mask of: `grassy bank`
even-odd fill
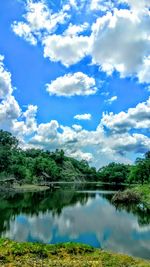
[[[150,209],[150,184],[148,184],[146,185],[136,186],[130,190],[132,190],[132,192],[134,192],[140,195],[141,201],[144,205]]]
[[[150,209],[150,185],[148,184],[144,185],[138,185],[126,190],[117,192],[114,196],[112,200],[112,202],[117,203],[131,204],[133,203],[137,204],[139,203],[143,204],[146,208]]]
[[[115,254],[110,252],[105,252],[101,250],[93,248],[89,246],[70,243],[66,244],[52,245],[47,245],[27,243],[19,243],[7,240],[2,240],[1,238],[0,243],[0,267],[16,267],[20,266],[24,267],[35,266],[49,267],[50,266],[61,266],[65,267],[74,266],[89,267],[87,266],[98,267],[146,267],[150,266],[150,261],[146,261],[141,259],[134,258],[124,255]]]

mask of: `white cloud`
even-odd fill
[[[114,7],[114,3],[110,0],[91,0],[90,8],[92,11],[95,10],[99,10],[105,12],[113,8]]]
[[[89,77],[85,74],[81,72],[79,72],[72,74],[71,73],[64,75],[66,76],[59,77],[55,80],[50,83],[52,84],[47,84],[47,90],[51,95],[53,94],[59,96],[63,96],[68,97],[78,95],[91,95],[96,93],[97,89],[95,85],[95,81],[94,78],[90,77]]]
[[[14,33],[20,37],[22,37],[27,41],[33,45],[36,45],[37,43],[37,38],[32,34],[30,26],[28,24],[21,22],[14,22],[13,27],[13,29]]]
[[[126,157],[138,153],[143,153],[150,149],[150,139],[148,135],[139,133],[139,130],[144,129],[143,133],[150,130],[150,97],[146,102],[140,103],[135,107],[130,109],[126,112],[123,111],[117,114],[112,113],[104,114],[100,123],[96,129],[92,130],[83,129],[80,125],[72,125],[72,127],[61,125],[55,119],[47,123],[38,124],[36,116],[37,110],[37,106],[29,105],[24,113],[21,109],[17,101],[12,94],[13,92],[13,87],[11,81],[11,75],[2,64],[2,73],[4,73],[4,82],[6,79],[6,82],[1,83],[1,90],[3,98],[0,102],[0,126],[2,129],[9,130],[18,137],[19,137],[20,143],[24,148],[31,147],[53,150],[57,149],[64,149],[66,154],[80,159],[82,158],[90,161],[98,167],[111,161],[130,162]],[[89,91],[95,88],[95,80],[82,73],[77,73],[73,74],[68,74],[69,78],[64,76],[57,79],[63,79],[56,82],[63,87],[60,93],[60,87],[56,87],[58,94],[72,95],[77,94],[89,94]],[[86,114],[78,114],[73,118],[80,120],[91,120],[91,114]],[[134,129],[134,134],[130,133],[130,129]],[[66,85],[64,81],[66,78]]]
[[[4,65],[3,63],[4,57],[0,55],[0,99],[2,99],[6,97],[7,95],[11,95],[11,94],[13,90],[11,83],[11,74],[9,72],[4,69]]]
[[[49,34],[54,32],[59,24],[64,24],[69,17],[67,13],[63,10],[61,10],[57,13],[53,13],[48,7],[44,1],[33,2],[32,0],[28,0],[26,6],[26,14],[22,17],[24,17],[25,22],[16,22],[16,21],[12,24],[12,28],[15,33],[19,36],[22,37],[33,45],[37,44],[38,40],[42,39],[44,35],[49,33]]]
[[[56,136],[57,135],[57,131],[59,127],[59,125],[57,121],[56,120],[52,120],[50,123],[40,124],[37,131],[37,134],[45,138],[52,138]]]
[[[112,96],[112,97],[106,100],[105,102],[109,104],[110,105],[119,98],[116,96]]]
[[[89,46],[89,37],[85,36],[75,36],[77,35],[72,36],[54,35],[50,35],[52,36],[48,36],[43,40],[44,50],[44,57],[48,57],[50,60],[55,62],[59,61],[64,65],[67,67],[74,64],[78,62],[88,54]]]
[[[87,4],[85,0],[80,1],[70,0],[65,3],[60,11],[56,13],[49,9],[48,5],[43,1],[34,2],[31,0],[27,0],[26,13],[23,17],[23,20],[19,22],[14,22],[12,26],[15,33],[19,36],[24,38],[32,44],[35,45],[39,42],[41,43],[44,49],[44,57],[48,57],[52,62],[61,62],[64,66],[68,67],[79,62],[86,56],[91,56],[92,60],[92,63],[98,65],[100,69],[110,75],[116,70],[119,72],[121,77],[133,76],[138,78],[140,83],[149,83],[150,81],[149,67],[150,41],[150,13],[149,9],[150,5],[147,0],[120,0],[116,1],[115,6],[113,1],[91,0],[91,2]],[[68,24],[71,14],[71,7],[81,10],[85,5],[94,10],[100,9],[103,13],[91,27],[92,33],[89,37],[82,33],[87,29],[88,25],[86,22],[81,25],[76,25]],[[66,28],[62,34],[55,34],[59,24],[65,24]],[[124,3],[128,4],[130,8],[121,9],[119,6],[120,3]],[[82,12],[89,12],[89,10],[84,11]]]
[[[69,0],[70,7],[71,6],[77,8],[77,4],[76,0]]]
[[[92,163],[93,157],[94,156],[90,153],[86,153],[79,150],[71,153],[69,153],[71,157],[76,158],[80,160],[84,160],[90,163],[91,161]]]
[[[75,125],[72,125],[72,128],[76,131],[78,132],[82,130],[82,126],[77,124],[73,124]]]
[[[134,108],[130,108],[127,112],[123,112],[123,111],[117,114],[112,113],[112,112],[108,114],[103,114],[103,117],[101,123],[109,129],[113,131],[120,131],[122,132],[127,131],[134,128],[135,129],[149,129],[150,127],[150,97],[146,102],[140,103]]]
[[[146,58],[145,58],[143,62],[143,66],[140,70],[138,76],[140,84],[141,83],[149,83],[150,85],[150,56]]]
[[[114,9],[113,13],[109,12],[103,16],[98,18],[96,22],[92,27],[92,41],[91,52],[93,64],[98,64],[103,71],[105,71],[109,76],[115,69],[120,73],[121,77],[132,76],[136,76],[139,78],[140,71],[146,67],[145,62],[149,55],[150,51],[150,28],[149,26],[150,22],[150,18],[149,14],[141,16],[136,13],[126,9],[122,10]],[[146,82],[148,79],[146,76],[146,81],[143,79],[141,80]]]
[[[124,3],[128,4],[131,9],[135,12],[142,13],[146,11],[147,11],[148,8],[150,8],[150,2],[147,0],[139,0],[141,1],[133,0],[117,0],[119,1],[117,2]]]
[[[141,153],[145,153],[149,148],[150,150],[150,138],[142,134],[132,134],[124,133],[120,135],[114,135],[112,141],[111,139],[112,145],[112,149],[121,154],[125,154],[127,152]]]
[[[10,122],[14,119],[18,118],[20,115],[21,111],[19,106],[17,102],[13,96],[7,96],[0,104],[0,125],[2,125],[8,122]]]
[[[68,27],[63,34],[69,36],[74,36],[79,34],[85,31],[89,26],[89,24],[85,22],[84,24],[78,25],[73,25],[71,22]]]
[[[37,110],[37,106],[29,105],[26,111],[24,112],[23,113],[19,105],[19,104],[13,95],[13,88],[11,78],[11,74],[5,68],[3,62],[3,57],[0,57],[1,62],[0,65],[0,118],[0,126],[1,128],[9,131],[16,135],[20,140],[26,136],[32,134],[36,131],[37,127],[36,116]]]
[[[91,114],[87,113],[88,114],[78,114],[74,116],[74,119],[81,120],[91,120],[92,117]]]

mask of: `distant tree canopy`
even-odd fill
[[[146,183],[150,183],[150,151],[146,153],[144,158],[137,158],[134,166],[132,166],[129,174],[129,179],[128,177],[129,182],[134,183],[132,182],[137,183],[137,182],[142,184]]]
[[[95,167],[90,167],[88,163],[84,160],[80,161],[70,157],[66,156],[63,150],[58,150],[58,149],[54,152],[46,151],[38,149],[31,149],[23,150],[19,148],[18,144],[18,140],[10,133],[6,131],[0,130],[0,176],[3,177],[9,176],[13,176],[20,182],[26,182],[31,183],[40,181],[46,178],[49,181],[85,181],[83,180],[92,181],[96,181],[119,184],[120,183],[150,183],[150,150],[146,153],[144,158],[137,158],[137,159],[134,165],[129,165],[118,163],[113,162],[101,168],[97,171]]]
[[[8,132],[1,130],[0,133],[0,176],[3,177],[11,175],[15,177],[19,182],[27,182],[31,183],[40,181],[45,179],[49,181],[62,181],[87,180],[85,179],[91,180],[96,179],[97,172],[95,168],[90,167],[86,161],[79,161],[70,157],[65,156],[64,150],[58,150],[58,149],[54,152],[46,151],[38,149],[31,149],[23,150],[18,147],[18,140],[14,137]]]
[[[128,177],[130,170],[130,166],[128,165],[118,163],[114,163],[114,162],[106,166],[99,169],[98,174],[99,179],[104,182],[113,183],[117,183],[115,184],[122,183],[126,183],[128,179]]]

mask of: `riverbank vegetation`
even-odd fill
[[[146,267],[150,266],[150,262],[140,259],[133,258],[129,256],[116,254],[98,249],[95,249],[91,247],[86,245],[74,244],[73,243],[52,245],[47,245],[27,243],[19,243],[12,241],[1,239],[0,242],[0,266],[5,267],[11,266],[12,267],[23,266],[21,267],[34,266],[41,266],[45,267],[52,266],[72,267],[81,266],[81,267],[85,266],[89,267],[91,266],[96,267],[124,267],[122,266],[131,267]]]
[[[150,183],[150,152],[147,152],[143,158],[138,158],[134,165],[129,165],[118,163],[113,162],[103,167],[98,170],[97,171],[95,167],[91,167],[84,159],[80,161],[65,155],[63,150],[50,151],[46,151],[39,149],[28,149],[24,150],[19,147],[19,141],[8,132],[0,130],[0,181],[8,183],[9,181],[6,179],[11,179],[20,184],[39,184],[43,181],[51,182],[55,182],[66,181],[66,182],[77,181],[83,182],[84,181],[92,182],[94,181],[106,183],[120,184],[121,183],[139,183],[143,184],[146,183]]]
[[[147,185],[140,185],[134,186],[134,187],[123,191],[119,191],[113,196],[112,201],[115,204],[136,204],[140,203],[145,210],[146,208],[150,210],[150,185],[146,184]]]

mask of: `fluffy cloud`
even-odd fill
[[[23,113],[19,105],[19,104],[13,95],[13,88],[11,79],[11,75],[5,68],[3,62],[3,57],[0,57],[1,62],[0,65],[0,127],[3,129],[10,131],[14,134],[19,138],[23,138],[27,135],[33,134],[36,130],[37,126],[36,117],[37,110],[37,106],[29,105],[26,111],[24,112]]]
[[[15,33],[24,38],[35,46],[39,40],[44,48],[44,57],[48,57],[51,61],[60,62],[67,67],[77,63],[86,56],[91,56],[92,62],[100,67],[100,69],[110,75],[116,70],[119,72],[121,77],[133,76],[138,78],[140,83],[150,83],[150,77],[149,71],[150,62],[149,56],[150,52],[150,14],[149,10],[150,4],[145,0],[138,1],[134,0],[117,0],[115,6],[113,1],[91,0],[90,7],[92,10],[99,9],[104,12],[91,26],[91,34],[87,36],[82,32],[87,29],[88,25],[86,21],[81,25],[66,24],[70,18],[71,14],[71,7],[75,8],[78,7],[80,11],[82,6],[90,6],[86,4],[86,1],[77,1],[73,0],[67,1],[60,11],[56,13],[49,9],[48,5],[43,1],[34,2],[31,0],[27,0],[26,13],[23,18],[23,21],[15,22],[12,27]],[[59,24],[65,24],[64,31],[60,34],[56,33]],[[118,4],[128,4],[128,8],[121,8]],[[89,12],[89,10],[85,10],[84,12]]]
[[[19,36],[24,38],[27,41],[34,45],[37,44],[37,40],[43,38],[43,35],[54,32],[59,24],[61,24],[65,23],[66,19],[68,18],[68,14],[62,10],[61,11],[57,13],[53,13],[44,2],[45,1],[33,2],[32,0],[28,0],[26,6],[26,13],[24,17],[25,22],[17,22],[15,21],[12,26],[13,31]]]
[[[76,95],[91,95],[96,93],[97,89],[95,85],[95,81],[94,78],[90,77],[89,77],[85,74],[81,72],[79,72],[72,74],[71,73],[64,75],[66,76],[59,77],[50,84],[47,85],[47,91],[52,95],[63,96],[68,97]]]
[[[20,37],[24,38],[24,39],[30,43],[30,44],[35,45],[37,44],[37,39],[32,33],[30,26],[28,24],[21,22],[14,22],[13,27],[13,29],[14,33]]]
[[[148,8],[150,8],[150,4],[149,1],[145,0],[139,0],[141,1],[133,0],[118,0],[119,3],[124,3],[128,4],[130,8],[134,11],[139,13],[147,11]]]
[[[150,56],[146,58],[145,57],[143,64],[143,68],[141,68],[138,75],[139,81],[141,83],[146,83],[150,84]]]
[[[88,114],[78,114],[74,116],[74,119],[81,120],[91,120],[92,117],[91,114],[87,113]]]
[[[72,127],[76,132],[77,130],[77,132],[82,130],[82,126],[77,124],[73,124],[75,125],[72,125]]]
[[[0,99],[2,99],[6,97],[6,95],[11,95],[11,94],[13,90],[11,83],[11,74],[7,71],[4,69],[4,67],[3,63],[4,57],[0,55]]]
[[[80,25],[72,25],[74,24],[70,23],[67,29],[64,33],[64,35],[70,36],[74,36],[79,34],[85,31],[89,26],[89,24],[85,22],[84,24]]]
[[[150,52],[150,29],[148,25],[150,24],[150,16],[145,16],[139,17],[136,13],[129,10],[124,9],[120,10],[115,9],[113,13],[109,13],[97,19],[96,23],[92,26],[92,42],[91,51],[92,59],[94,64],[98,64],[104,72],[105,71],[109,76],[116,69],[120,74],[123,77],[134,75],[139,76],[140,71],[144,68],[145,64],[144,60],[147,58]]]
[[[44,56],[49,58],[50,60],[55,62],[59,61],[64,65],[67,67],[78,62],[88,54],[89,46],[89,37],[85,36],[80,36],[72,35],[74,36],[66,35],[68,36],[58,35],[49,35],[43,40],[44,50]]]
[[[145,153],[149,148],[150,150],[150,138],[147,137],[142,134],[132,134],[124,133],[126,134],[118,135],[114,135],[112,140],[112,149],[116,151],[116,152],[122,154],[120,155],[124,155],[127,152],[133,152],[134,150],[134,153]]]
[[[131,129],[149,129],[150,127],[150,97],[146,102],[140,103],[134,108],[130,108],[127,112],[123,112],[123,111],[117,114],[112,113],[112,112],[108,114],[103,114],[103,117],[101,123],[109,129],[113,131],[117,131],[122,132],[128,131]]]
[[[0,125],[2,125],[6,123],[10,122],[14,119],[18,118],[20,116],[20,112],[21,112],[20,108],[17,102],[13,96],[10,96],[6,97],[2,102],[1,100],[0,107]]]
[[[109,0],[110,1],[106,0],[91,0],[91,2],[90,7],[92,11],[95,10],[99,10],[105,12],[113,8],[114,7],[114,3],[113,2]]]
[[[66,154],[79,159],[83,159],[87,160],[98,167],[111,161],[129,162],[125,157],[137,153],[143,153],[150,149],[150,138],[146,135],[139,133],[141,129],[149,130],[150,126],[150,97],[146,102],[140,103],[135,107],[130,109],[126,112],[104,114],[97,128],[91,131],[84,129],[79,125],[72,125],[72,127],[61,125],[55,119],[47,123],[38,124],[36,116],[37,112],[37,106],[29,105],[25,111],[23,112],[13,94],[13,87],[11,81],[11,74],[2,66],[2,74],[5,74],[3,79],[9,82],[3,82],[1,86],[2,98],[0,102],[0,126],[2,129],[9,130],[18,137],[21,142],[20,143],[24,148],[31,147],[53,150],[57,149],[64,149]],[[74,74],[70,74],[69,73],[65,83],[65,77],[58,77],[59,81],[56,80],[58,85],[61,85],[62,90],[60,91],[60,87],[56,87],[57,94],[73,95],[74,94],[89,94],[90,90],[95,90],[95,80],[82,73],[76,73]],[[74,118],[79,120],[87,119],[91,119],[91,114],[77,114]],[[138,130],[138,132],[130,133],[131,129]],[[5,89],[6,87],[11,89]]]
[[[30,105],[29,104],[27,109],[23,114],[22,112],[21,116],[19,120],[13,120],[12,125],[12,129],[13,133],[15,133],[18,137],[22,137],[22,138],[26,136],[31,134],[32,135],[37,129],[36,115],[37,113],[37,106]],[[19,116],[18,117],[19,119]]]

